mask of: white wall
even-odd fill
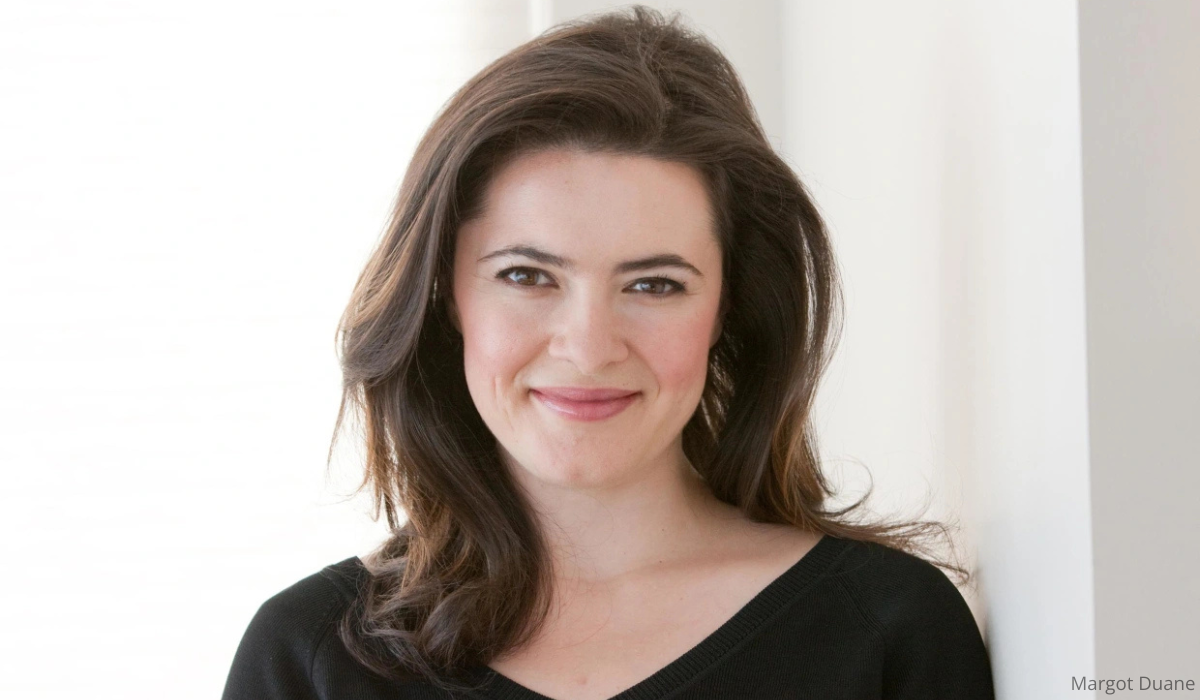
[[[340,454],[328,483],[324,464],[341,388],[334,350],[335,323],[386,215],[415,143],[448,95],[479,68],[529,35],[526,2],[429,2],[35,2],[3,2],[0,20],[0,315],[5,319],[0,357],[0,520],[5,602],[0,613],[0,698],[218,698],[238,640],[260,602],[318,568],[368,550],[383,536],[363,500],[342,501],[362,472],[354,454]]]
[[[968,548],[978,546],[982,597],[999,698],[1062,698],[1071,674],[1092,674],[1093,649],[1076,16],[1074,3],[832,3],[813,0],[784,4],[787,150],[813,189],[834,230],[847,287],[846,335],[825,403],[827,452],[862,460],[890,502],[918,499],[929,483],[941,495],[932,513],[962,514]]]
[[[1195,499],[1200,490],[1200,442],[1195,427],[1200,418],[1200,270],[1200,93],[1200,3],[1184,0],[1137,3],[1092,0],[1080,3],[1084,189],[1087,272],[1089,378],[1096,585],[1097,676],[1108,678],[1190,678],[1200,684],[1200,559],[1196,538],[1200,525]],[[1146,691],[1128,697],[1160,697],[1170,693]]]

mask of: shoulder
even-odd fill
[[[328,631],[331,622],[340,617],[356,598],[358,589],[367,574],[358,557],[351,557],[338,563],[327,566],[291,585],[267,599],[260,607],[250,626],[250,630],[314,647]]]
[[[863,611],[884,629],[918,618],[928,622],[930,617],[942,612],[950,617],[960,617],[964,613],[970,616],[970,610],[959,590],[943,571],[933,564],[913,554],[871,542],[854,541],[849,543],[840,563],[839,577],[843,584],[863,607]]]
[[[940,568],[915,555],[875,543],[851,542],[840,560],[836,580],[856,607],[865,624],[878,634],[884,644],[884,684],[896,693],[885,697],[939,697],[955,688],[966,693],[957,697],[992,698],[992,682],[989,656],[979,628],[969,607],[957,587]]]
[[[368,575],[365,568],[358,557],[350,557],[337,563],[329,565],[289,586],[267,600],[263,607],[289,613],[303,614],[307,610],[320,605],[345,609],[356,599],[360,587],[366,582]]]
[[[307,697],[312,685],[313,666],[318,650],[329,636],[336,633],[337,622],[357,597],[357,592],[367,576],[365,568],[357,557],[351,557],[308,576],[280,591],[263,602],[251,620],[238,647],[227,681],[224,698],[263,697],[296,698]]]

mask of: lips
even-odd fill
[[[625,397],[638,392],[630,390],[615,388],[552,387],[541,387],[532,390],[541,394],[569,401],[585,402],[592,401],[605,401]]]
[[[637,399],[639,392],[613,388],[544,387],[530,390],[541,403],[562,416],[570,419],[587,421],[602,420],[620,413]]]

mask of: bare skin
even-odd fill
[[[490,667],[514,681],[545,696],[561,700],[607,700],[660,670],[713,633],[761,590],[811,550],[820,537],[789,526],[758,524],[746,520],[738,510],[719,504],[724,513],[710,517],[702,531],[709,537],[705,544],[679,542],[680,555],[668,557],[625,574],[603,579],[557,577],[551,613],[545,626],[530,644],[490,663]]]

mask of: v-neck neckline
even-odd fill
[[[846,548],[850,541],[824,534],[816,544],[795,563],[763,588],[731,617],[690,649],[652,674],[608,699],[613,700],[657,700],[676,690],[719,661],[743,641],[752,636],[786,606],[800,595]],[[486,666],[469,670],[470,681],[479,684],[479,695],[494,700],[556,700],[533,690]]]

